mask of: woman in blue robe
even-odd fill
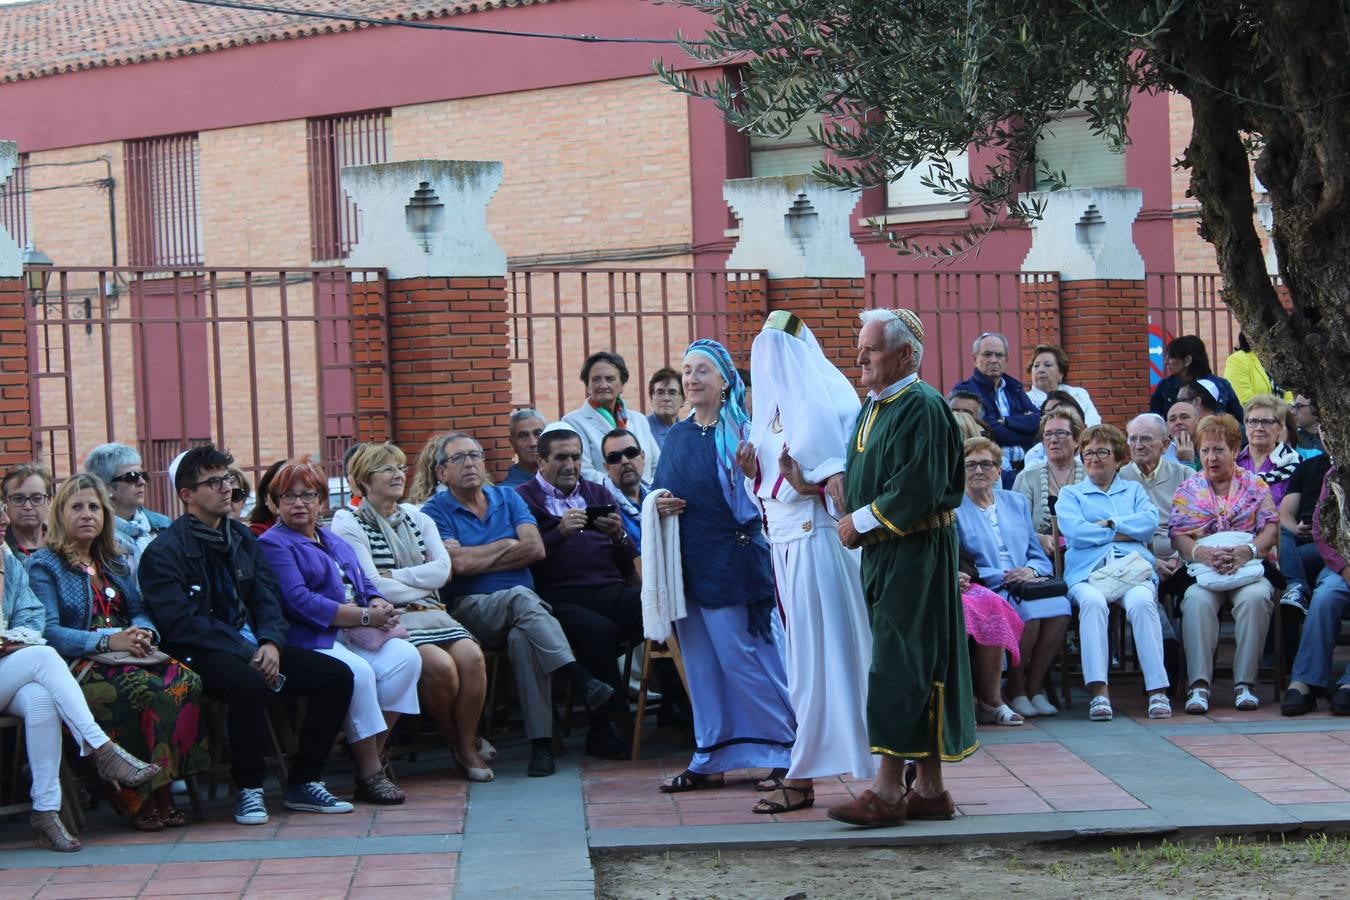
[[[654,484],[671,492],[656,503],[662,514],[678,514],[687,616],[674,623],[689,681],[697,747],[687,769],[660,787],[666,793],[721,787],[725,771],[747,768],[787,769],[796,729],[781,648],[781,626],[774,612],[775,597],[770,554],[757,507],[747,494],[736,457],[748,433],[749,420],[744,407],[745,387],[724,347],[712,340],[697,340],[686,351],[682,385],[694,411],[690,417],[673,425],[665,440]]]

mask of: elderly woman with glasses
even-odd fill
[[[363,499],[359,507],[339,509],[333,517],[331,530],[349,543],[360,561],[363,573],[378,592],[401,611],[401,620],[410,633],[408,640],[417,648],[423,662],[419,684],[422,707],[430,714],[457,761],[472,781],[490,781],[494,776],[481,754],[477,729],[487,691],[484,656],[472,634],[447,612],[439,593],[451,576],[451,561],[434,520],[411,504],[401,503],[406,481],[406,458],[402,450],[390,443],[358,445],[347,461],[347,478],[355,494]]]
[[[1101,417],[1085,389],[1065,383],[1069,370],[1069,359],[1067,353],[1058,345],[1040,344],[1035,347],[1028,370],[1032,385],[1026,392],[1029,399],[1041,408],[1050,394],[1060,390],[1069,395],[1080,409],[1086,425],[1090,426],[1101,423]]]
[[[1033,525],[1047,554],[1057,553],[1052,534],[1052,523],[1060,490],[1065,486],[1083,481],[1085,474],[1082,462],[1077,456],[1079,438],[1084,428],[1081,418],[1070,408],[1061,406],[1045,414],[1040,423],[1040,439],[1045,451],[1046,461],[1044,465],[1025,468],[1014,481],[1012,490],[1022,494],[1030,501]]]
[[[1296,449],[1281,439],[1289,408],[1287,402],[1268,393],[1252,396],[1244,405],[1244,424],[1249,443],[1236,456],[1236,464],[1257,476],[1269,486],[1272,499],[1277,509],[1288,489],[1290,480],[1301,459]]]
[[[617,428],[626,429],[633,434],[646,456],[645,480],[651,480],[655,474],[661,450],[651,431],[647,418],[640,413],[627,408],[620,395],[629,378],[629,371],[622,356],[609,350],[592,353],[585,361],[580,374],[586,389],[586,399],[580,407],[568,413],[563,419],[582,439],[582,478],[603,484],[606,472],[602,449],[604,435]]]
[[[168,517],[145,508],[146,487],[149,473],[145,470],[139,453],[131,447],[117,443],[107,443],[94,448],[86,459],[84,466],[85,471],[98,477],[107,485],[112,508],[116,516],[115,525],[118,537],[131,553],[129,562],[134,575],[145,547],[162,530],[172,523]]]
[[[9,523],[5,531],[5,542],[18,559],[26,566],[31,555],[45,544],[49,511],[54,479],[49,469],[37,463],[25,463],[8,470],[0,483]]]
[[[291,460],[278,470],[269,487],[271,500],[278,512],[278,520],[258,541],[277,579],[285,615],[290,623],[287,638],[288,646],[315,650],[344,662],[356,678],[344,730],[357,765],[356,800],[382,805],[402,804],[407,796],[386,776],[380,752],[399,715],[419,713],[417,685],[421,670],[421,656],[409,641],[390,635],[399,622],[400,612],[368,582],[356,553],[346,541],[320,524],[320,513],[327,500],[327,480],[321,468],[307,460]]]

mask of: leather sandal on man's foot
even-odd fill
[[[752,809],[755,814],[779,814],[812,807],[815,799],[813,786],[803,787],[792,787],[784,785],[760,799]]]
[[[719,789],[725,786],[723,774],[707,775],[693,772],[687,769],[673,777],[669,782],[661,784],[659,790],[665,793],[677,793],[708,789]]]

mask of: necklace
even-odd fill
[[[700,430],[702,436],[706,437],[710,431],[717,425],[718,420],[716,419],[711,423],[707,425],[700,424],[695,416],[693,420],[695,424]]]
[[[1061,481],[1055,474],[1055,467],[1047,461],[1046,471],[1048,479],[1050,483],[1050,488],[1049,493],[1054,494],[1058,494],[1061,488],[1068,481]],[[1068,477],[1071,478],[1074,472],[1075,467],[1070,466],[1068,470]]]

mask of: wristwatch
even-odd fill
[[[1110,530],[1114,532],[1116,530],[1114,520],[1108,518],[1106,521],[1106,527]]]
[[[96,652],[101,653],[105,653],[110,652],[110,640],[111,636],[107,634],[104,634],[100,636],[96,646]]]
[[[360,625],[363,626],[369,626],[371,622],[370,612],[368,608],[363,607],[361,612]]]

